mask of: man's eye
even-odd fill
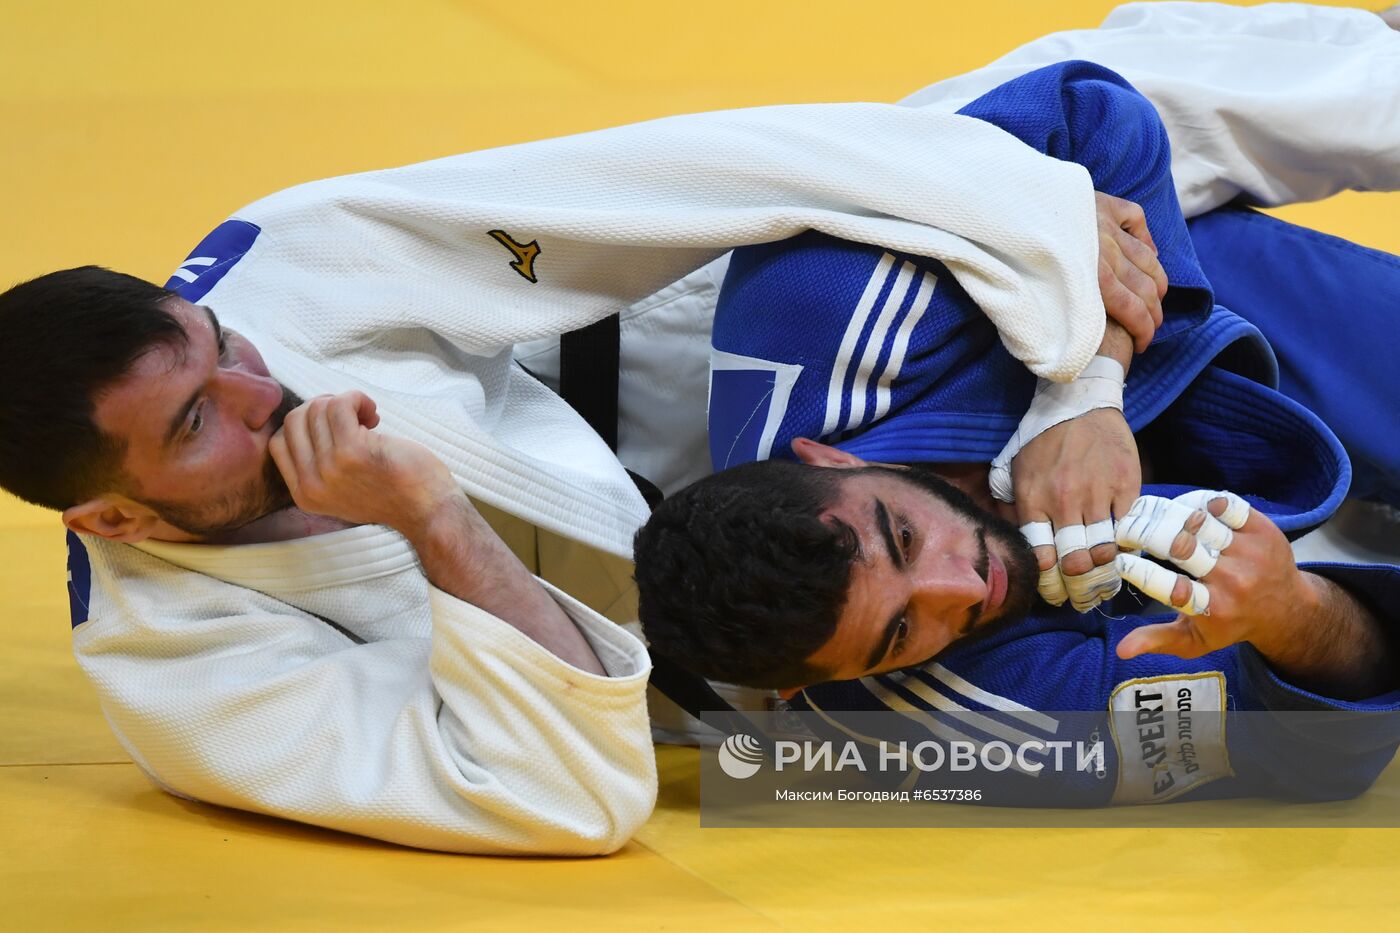
[[[908,557],[912,546],[913,538],[912,532],[907,525],[900,528],[900,541],[903,554]]]
[[[197,434],[202,430],[203,422],[202,410],[197,410],[192,419],[190,428],[188,433],[190,437]]]
[[[909,625],[906,618],[901,618],[896,627],[895,636],[893,640],[891,655],[898,656],[902,651],[905,645],[909,631]]]
[[[221,361],[225,357],[227,350],[227,339],[225,334],[221,332],[217,344],[218,357]]]

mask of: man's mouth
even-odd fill
[[[989,549],[988,553],[989,559],[986,579],[987,585],[987,591],[981,610],[980,617],[984,619],[989,618],[1000,610],[1005,600],[1008,588],[1008,580],[1006,567],[999,556],[993,551]]]
[[[986,593],[973,624],[978,624],[992,617],[1000,608],[1005,599],[1008,586],[1007,570],[1002,560],[987,544],[986,528],[979,528],[976,533],[979,552],[974,569],[986,584]]]
[[[282,428],[285,418],[291,411],[304,403],[302,398],[285,386],[280,384],[282,391],[282,399],[269,417],[267,423],[271,428],[270,434],[275,433]]]

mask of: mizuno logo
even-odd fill
[[[536,239],[526,244],[521,244],[514,240],[509,234],[501,229],[488,231],[489,235],[506,247],[516,258],[509,265],[523,277],[532,283],[538,282],[534,270],[534,260],[539,254],[541,249]]]

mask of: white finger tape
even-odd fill
[[[1209,516],[1195,536],[1201,545],[1217,555],[1229,547],[1233,541],[1234,533],[1231,528]]]
[[[1134,550],[1146,550],[1158,557],[1168,560],[1170,546],[1177,533],[1181,531],[1193,510],[1187,506],[1159,496],[1145,495],[1137,499],[1126,514],[1117,524],[1115,538],[1119,546]]]
[[[1064,575],[1063,579],[1072,607],[1077,611],[1083,613],[1089,611],[1101,603],[1113,597],[1121,588],[1121,577],[1115,561],[1104,565],[1100,565],[1081,575]]]
[[[1069,599],[1063,578],[1057,565],[1053,565],[1046,570],[1040,572],[1038,583],[1038,592],[1042,599],[1048,603],[1055,606],[1063,605]]]
[[[1020,530],[1024,537],[1031,547],[1050,546],[1054,544],[1054,537],[1051,522],[1031,522],[1021,526]]]
[[[1210,599],[1209,589],[1198,581],[1191,580],[1191,593],[1185,605],[1173,605],[1172,592],[1180,575],[1162,566],[1132,554],[1119,554],[1116,563],[1122,579],[1130,583],[1146,595],[1187,615],[1201,615],[1208,611]]]
[[[1195,490],[1176,497],[1175,501],[1182,503],[1191,508],[1209,511],[1207,507],[1210,502],[1224,497],[1227,501],[1226,510],[1217,518],[1227,527],[1237,530],[1243,527],[1249,516],[1251,508],[1248,502],[1236,494],[1226,491]]]
[[[1229,544],[1230,530],[1205,513],[1201,531],[1194,537],[1192,553],[1183,559],[1170,554],[1174,540],[1197,510],[1182,502],[1155,496],[1141,496],[1117,525],[1116,539],[1120,546],[1133,550],[1144,550],[1160,559],[1169,560],[1191,576],[1202,577],[1214,570],[1221,549],[1219,543]]]
[[[1054,535],[1054,543],[1058,556],[1062,559],[1067,555],[1087,548],[1086,528],[1082,523],[1063,527],[1057,530]]]
[[[1010,503],[1015,502],[1015,498],[1009,460],[1003,463],[995,461],[991,464],[989,471],[989,487],[992,497],[1000,501]]]
[[[1196,540],[1192,554],[1188,557],[1180,560],[1172,558],[1173,562],[1187,574],[1198,579],[1207,576],[1216,566],[1218,559],[1218,552],[1213,553]]]
[[[1010,470],[1012,462],[1023,447],[1052,427],[1098,409],[1105,408],[1123,409],[1124,368],[1112,357],[1095,356],[1075,380],[1068,383],[1056,383],[1040,379],[1031,403],[1013,435],[991,464],[989,480],[993,496],[1002,501],[1015,502]]]
[[[1106,519],[1086,525],[1086,537],[1088,546],[1092,548],[1102,544],[1115,543],[1115,523],[1110,519]]]

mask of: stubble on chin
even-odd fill
[[[224,494],[206,507],[195,508],[157,500],[145,503],[166,523],[186,533],[211,542],[227,537],[248,525],[278,511],[291,507],[294,502],[286,482],[271,455],[265,448],[263,467],[257,477],[241,490]],[[273,433],[280,430],[287,414],[304,402],[297,394],[283,386],[283,399],[268,419]]]

